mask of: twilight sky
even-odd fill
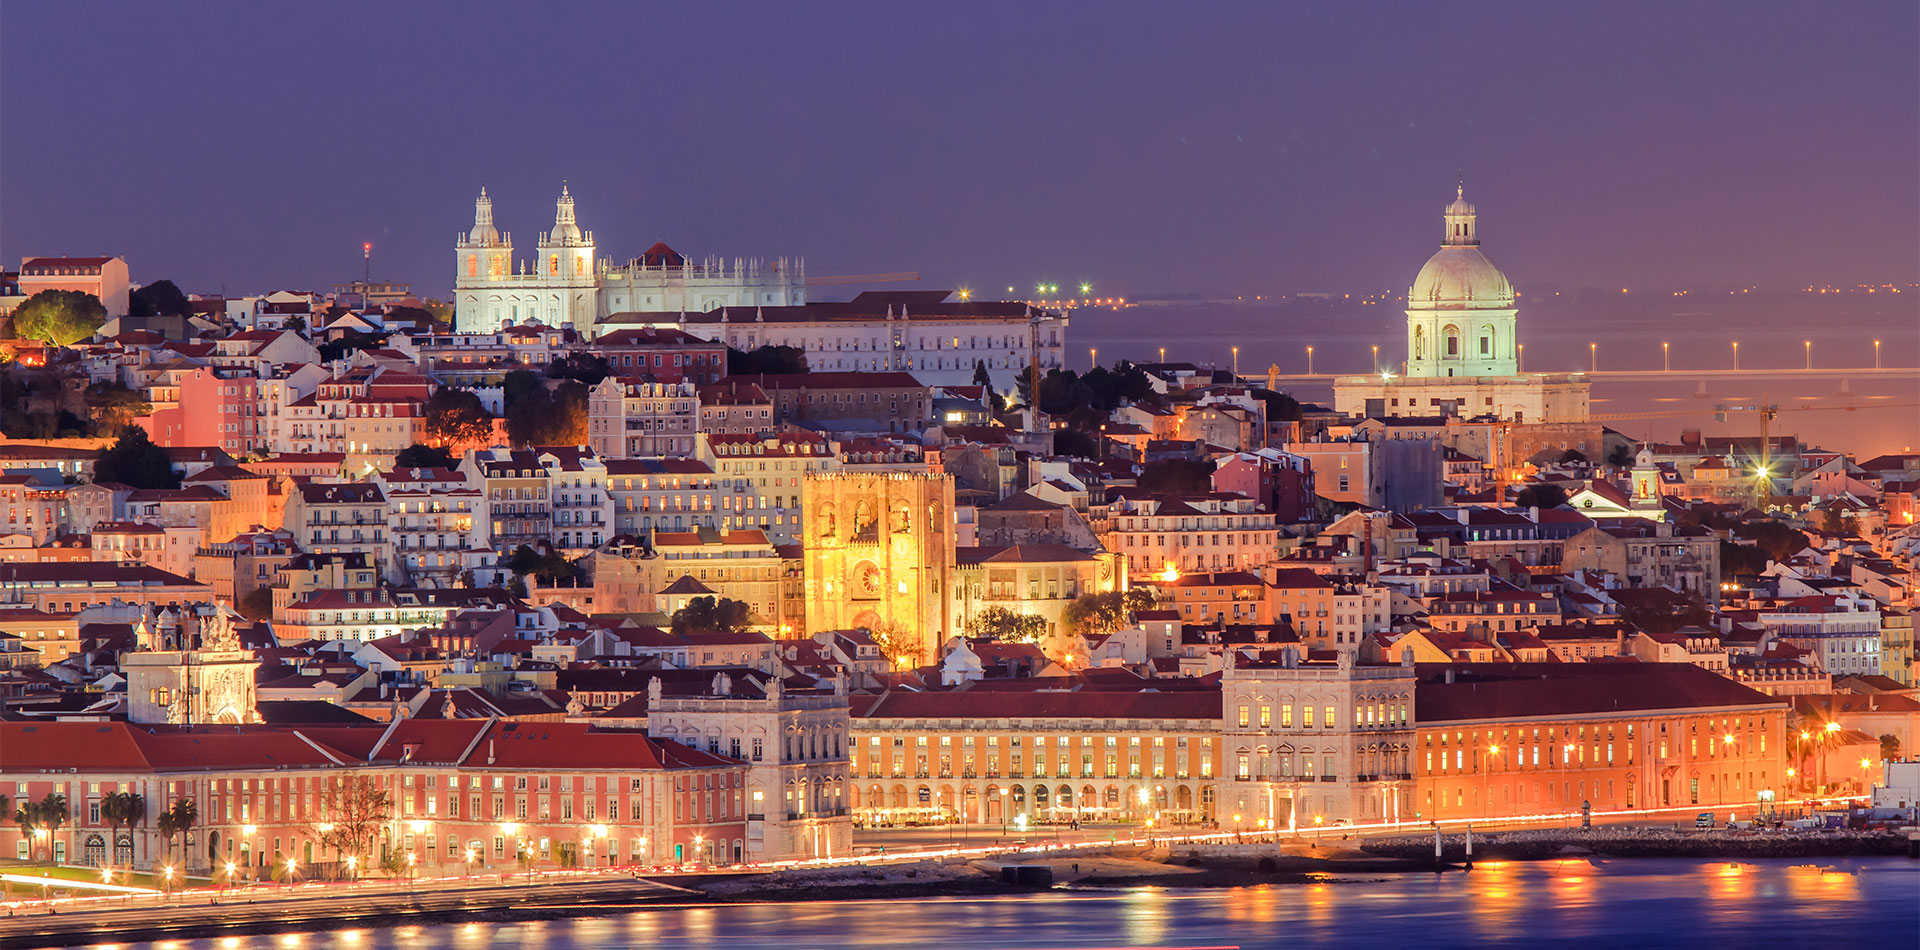
[[[1491,256],[1527,287],[1804,285],[1916,280],[1920,265],[1920,12],[1911,0],[1876,3],[1063,3],[865,4],[514,2],[98,3],[7,0],[0,11],[0,256],[124,253],[136,281],[170,277],[190,292],[321,289],[361,274],[360,242],[375,242],[375,277],[413,281],[422,296],[446,295],[454,273],[453,236],[471,224],[473,194],[484,180],[518,249],[530,250],[565,177],[603,256],[631,257],[661,238],[690,255],[805,255],[811,274],[922,270],[931,286],[974,286],[983,296],[1044,279],[1122,294],[1403,290],[1438,240],[1456,169],[1464,169]]]

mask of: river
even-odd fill
[[[137,944],[158,950],[264,950],[270,948],[461,950],[495,947],[565,950],[660,947],[800,950],[813,947],[910,946],[914,948],[1255,947],[1291,946],[1389,948],[1554,944],[1557,950],[1580,947],[1755,947],[1862,941],[1871,946],[1912,947],[1920,940],[1920,862],[1897,858],[1722,862],[1664,859],[1483,863],[1470,873],[1384,875],[1334,883],[1211,890],[1058,891],[1023,897],[916,901],[860,901],[661,909],[541,922],[439,924]]]

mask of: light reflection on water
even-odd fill
[[[1475,944],[1533,945],[1550,938],[1558,947],[1809,943],[1844,926],[1850,934],[1920,934],[1920,862],[1889,859],[1723,862],[1581,859],[1540,862],[1484,862],[1471,873],[1366,875],[1325,883],[1212,890],[1057,892],[1017,898],[910,901],[884,900],[688,908],[549,921],[415,925],[132,945],[173,950],[333,950],[464,950],[481,947],[519,947],[534,950],[616,950],[649,947],[785,950],[837,946],[1060,948],[1120,946],[1324,946],[1404,949]]]

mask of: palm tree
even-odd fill
[[[38,803],[27,801],[21,801],[14,812],[13,820],[19,827],[23,838],[31,842],[36,841],[35,832],[40,824],[40,807]]]
[[[198,818],[197,805],[190,799],[178,799],[169,810],[173,817],[173,823],[177,833],[181,836],[182,864],[183,873],[192,860],[186,845],[187,836],[196,823]]]
[[[144,797],[133,792],[113,792],[102,796],[100,808],[101,818],[107,822],[110,829],[109,855],[117,850],[118,830],[122,825],[130,829],[144,817]]]
[[[37,805],[37,824],[46,831],[51,849],[52,838],[69,820],[67,797],[63,794],[50,792]]]
[[[169,808],[160,812],[156,821],[156,829],[162,837],[164,849],[163,860],[169,860],[173,837],[179,830],[174,809]]]

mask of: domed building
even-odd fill
[[[1516,292],[1509,278],[1481,250],[1475,206],[1465,199],[1463,182],[1443,214],[1445,229],[1441,246],[1419,271],[1407,294],[1407,352],[1404,373],[1335,378],[1335,409],[1341,413],[1369,418],[1446,417],[1461,420],[1494,420],[1510,423],[1587,423],[1590,385],[1583,374],[1522,374],[1518,356]]]
[[[1504,273],[1489,260],[1479,246],[1475,207],[1465,200],[1463,183],[1457,187],[1456,200],[1445,209],[1446,232],[1440,249],[1421,268],[1407,295],[1408,336],[1407,377],[1510,376],[1517,374],[1515,330],[1515,291]]]

